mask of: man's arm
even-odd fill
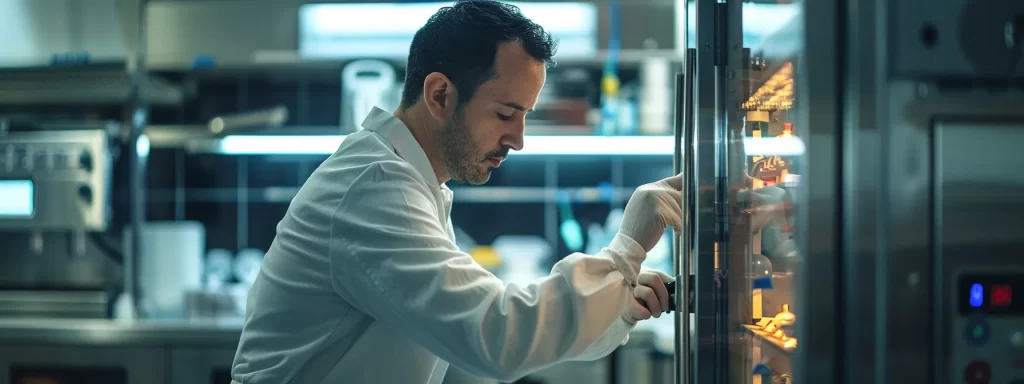
[[[512,380],[558,362],[582,357],[605,354],[619,345],[632,327],[622,316],[631,305],[639,305],[632,295],[640,264],[646,256],[643,248],[627,236],[619,234],[609,247],[594,256],[574,254],[557,263],[549,275],[527,285],[505,284],[461,252],[448,237],[437,219],[430,190],[418,181],[413,170],[400,163],[381,163],[371,167],[359,177],[334,213],[330,243],[331,273],[335,291],[345,299],[379,321],[387,323],[450,363],[472,374],[504,380]]]

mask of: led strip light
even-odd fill
[[[534,155],[673,155],[673,138],[669,136],[527,136],[524,140],[524,150],[510,152],[511,156]],[[345,138],[343,135],[237,135],[224,137],[215,145],[215,152],[227,155],[329,155],[334,153]],[[745,153],[749,156],[799,156],[805,152],[805,144],[798,137],[778,137],[774,138],[744,138]]]

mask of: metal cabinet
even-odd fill
[[[154,348],[101,347],[80,347],[53,345],[46,346],[0,345],[0,384],[54,383],[59,384],[101,383],[110,384],[166,384],[166,355],[164,349]]]
[[[236,349],[218,348],[177,348],[170,349],[170,380],[169,384],[225,384],[231,382],[230,371]]]
[[[688,12],[695,12],[685,71],[677,86],[677,164],[686,177],[683,190],[684,223],[676,265],[680,273],[695,276],[694,330],[688,333],[690,318],[677,313],[676,383],[1017,383],[1024,379],[1024,307],[1012,300],[1012,291],[1024,282],[1024,267],[1019,250],[1024,244],[1024,181],[1019,146],[1024,137],[1024,70],[1019,62],[1024,53],[1024,1],[780,1],[688,0]],[[681,283],[675,295],[680,302],[689,296]]]

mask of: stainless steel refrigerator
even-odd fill
[[[1017,64],[1024,49],[1024,2],[815,0],[786,2],[694,0],[687,3],[689,18],[685,70],[676,77],[676,169],[684,173],[684,225],[675,262],[678,275],[691,276],[692,284],[676,284],[677,307],[692,309],[676,313],[675,383],[1024,383],[1024,302],[1011,297],[1024,288],[1024,177],[1018,148],[1024,140],[1024,68]]]

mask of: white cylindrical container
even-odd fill
[[[397,81],[397,76],[392,65],[384,61],[367,59],[365,60],[357,60],[347,64],[342,70],[341,81],[342,85],[341,128],[343,132],[356,132],[362,129],[361,123],[375,106],[390,111],[398,106],[395,89]]]
[[[187,292],[202,287],[202,257],[205,246],[205,228],[201,223],[192,221],[169,221],[167,222],[148,222],[144,224],[141,236],[141,253],[138,259],[139,285],[141,292],[140,303],[145,314],[152,318],[177,318],[185,316],[185,297]]]
[[[672,78],[671,64],[668,58],[660,57],[652,57],[642,62],[641,75],[641,83],[642,91],[640,107],[640,133],[646,135],[666,135],[671,134],[672,105],[673,91],[672,86],[675,82]]]

